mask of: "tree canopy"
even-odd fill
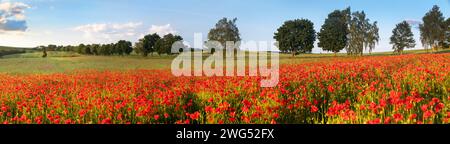
[[[156,42],[162,38],[157,34],[155,33],[153,34],[149,34],[145,36],[143,36],[145,37],[141,39],[140,38],[138,43],[136,43],[136,50],[145,57],[150,53],[151,53],[152,55],[155,50],[154,45],[155,47]]]
[[[123,40],[121,40],[116,43],[118,44],[115,44],[115,48],[119,51],[119,55],[123,55],[124,54],[128,55],[132,52],[133,48],[132,50],[132,46],[131,42]]]
[[[314,43],[316,39],[316,33],[314,29],[313,23],[309,20],[305,19],[294,19],[296,20],[291,20],[287,21],[279,28],[277,30],[274,35],[274,39],[278,40],[279,46],[279,50],[282,52],[291,52],[293,56],[299,53],[310,53],[314,47]]]
[[[348,40],[347,36],[349,32],[347,28],[348,26],[347,18],[349,14],[349,8],[345,10],[336,10],[329,14],[327,19],[326,19],[324,24],[323,24],[319,33],[318,32],[318,37],[319,41],[318,46],[322,48],[322,49],[326,51],[330,51],[336,53],[344,49],[347,44],[347,40]]]
[[[392,32],[393,34],[390,38],[390,44],[394,45],[393,46],[394,52],[398,52],[398,53],[402,54],[404,48],[410,48],[415,47],[415,41],[413,37],[413,34],[411,30],[411,26],[405,21],[402,22],[396,25]]]
[[[349,23],[349,38],[348,45],[346,48],[348,54],[351,55],[355,55],[359,54],[362,55],[364,51],[364,49],[368,50],[370,52],[374,49],[379,40],[379,37],[377,24],[376,20],[375,22],[371,24],[364,11],[360,12],[361,11],[357,11],[353,13],[352,12],[352,17]]]
[[[230,20],[226,18],[221,18],[216,24],[214,28],[210,29],[209,33],[208,34],[208,40],[213,41],[217,41],[221,43],[224,48],[226,47],[226,43],[227,41],[231,41],[236,42],[241,41],[239,30],[236,24],[237,18]]]
[[[444,18],[442,13],[437,5],[434,5],[432,9],[428,12],[425,15],[422,19],[424,24],[420,24],[419,27],[421,34],[421,40],[422,44],[426,49],[429,47],[434,48],[444,41],[445,33],[445,27]]]
[[[450,48],[450,18],[447,18],[446,22],[445,23],[445,29],[446,27],[445,34],[445,39],[443,43],[445,49],[446,48]]]
[[[172,52],[172,46],[175,42],[180,41],[184,40],[183,39],[181,36],[175,35],[174,35],[170,33],[170,34],[165,35],[165,36],[156,42],[155,47],[156,52],[160,55],[162,54],[166,54],[170,55],[175,52]]]

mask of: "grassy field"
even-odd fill
[[[144,58],[136,55],[128,56],[88,56],[70,52],[48,52],[48,58],[42,58],[42,52],[26,51],[26,53],[22,53],[6,55],[0,58],[0,73],[17,74],[28,74],[32,73],[43,74],[68,72],[76,70],[124,70],[147,69],[166,69],[170,68],[171,62],[177,56],[167,56],[165,55],[161,56],[155,55]],[[289,54],[280,54],[280,64],[297,64],[307,62],[314,62],[327,60],[332,61],[337,58],[346,58],[350,59],[355,58],[339,52],[336,57],[334,54],[303,54],[293,57]],[[408,51],[405,51],[404,54],[413,54],[426,53],[426,50],[412,50]],[[371,54],[371,56],[378,56],[393,55],[393,52],[379,52]],[[7,48],[3,48],[0,50],[21,50],[23,49]],[[450,50],[442,50],[438,52],[450,52]],[[204,59],[209,55],[205,55],[203,59]]]
[[[76,70],[92,69],[99,70],[121,70],[144,69],[155,69],[170,68],[171,61],[173,58],[168,56],[160,57],[140,58],[142,57],[134,56],[121,57],[119,56],[84,56],[77,54],[73,53],[61,52],[49,52],[49,57],[45,58],[41,58],[42,53],[31,53],[17,54],[6,56],[0,60],[0,73],[18,74],[41,73],[45,74],[50,73],[66,72]]]
[[[75,53],[61,52],[48,52],[49,56],[46,58],[42,58],[42,53],[38,52],[27,53],[8,55],[0,59],[0,73],[17,74],[28,74],[32,73],[43,74],[54,73],[69,72],[75,70],[123,70],[146,69],[169,69],[173,59],[177,56],[157,56],[157,55],[144,58],[140,56],[92,56],[80,55]],[[288,54],[280,54],[280,64],[293,64],[307,62],[312,62],[326,60],[331,60],[335,56],[331,54],[305,54],[292,57]],[[202,59],[207,59],[208,54],[206,54]]]
[[[26,48],[12,47],[0,46],[0,58],[4,56],[15,54],[25,53],[29,52],[33,52],[35,51],[30,48]]]

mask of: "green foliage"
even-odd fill
[[[404,49],[405,48],[410,48],[415,47],[415,41],[413,37],[413,34],[411,30],[411,26],[405,21],[402,22],[396,25],[392,32],[393,34],[390,38],[390,44],[394,45],[393,46],[394,51],[400,53],[401,55]]]
[[[150,34],[143,37],[145,38],[139,39],[140,40],[136,43],[135,44],[135,48],[136,52],[140,54],[145,57],[150,53],[154,54],[153,53],[155,50],[155,45],[157,41],[161,39],[161,38],[158,34],[154,33],[155,34]]]
[[[154,47],[158,55],[165,54],[171,55],[172,53],[172,46],[175,42],[180,41],[184,40],[183,39],[181,36],[170,34],[168,34],[164,36],[164,37],[157,41]]]
[[[309,20],[305,19],[298,19],[294,20],[290,20],[285,22],[281,27],[277,29],[277,31],[274,35],[274,39],[278,40],[279,46],[279,50],[284,53],[291,52],[293,56],[299,53],[310,53],[314,47],[314,43],[316,39],[316,33],[314,29],[313,23]]]
[[[42,48],[43,52],[42,58],[43,56],[43,58],[47,57],[47,51],[45,47]]]
[[[139,55],[143,55],[145,58],[146,54],[144,54],[144,48],[143,43],[144,39],[142,38],[143,39],[139,39],[138,42],[135,43],[134,48],[135,53]]]
[[[445,39],[443,43],[445,49],[446,48],[450,48],[450,18],[447,18],[446,22],[445,23],[445,29],[446,27],[445,34]]]
[[[219,41],[225,49],[226,43],[227,41],[231,41],[236,42],[241,40],[239,30],[236,24],[237,18],[232,19],[234,20],[229,20],[226,18],[222,18],[222,19],[218,21],[214,28],[211,29],[208,34],[208,40],[213,41]]]
[[[106,44],[92,44],[84,45],[86,44],[81,44],[77,46],[69,46],[71,45],[65,46],[58,46],[54,45],[42,46],[38,49],[42,49],[44,48],[48,51],[59,51],[74,52],[85,55],[102,55],[106,56],[111,55],[125,55],[123,54],[130,55],[133,50],[133,48],[131,42],[123,40],[121,40],[116,43]]]
[[[444,18],[442,13],[437,5],[434,5],[432,9],[428,12],[425,15],[422,19],[424,24],[420,24],[419,27],[421,34],[421,39],[422,45],[426,48],[430,47],[433,48],[438,46],[438,44],[443,42],[444,41],[445,33],[445,27]]]
[[[368,50],[370,52],[374,49],[379,40],[379,37],[377,24],[376,20],[373,24],[370,23],[370,19],[366,18],[366,15],[363,10],[362,12],[357,11],[353,13],[352,12],[352,17],[349,23],[349,38],[348,45],[346,48],[347,53],[350,55],[358,55],[358,54],[362,55],[364,51],[364,49]]]
[[[124,54],[129,55],[132,51],[133,50],[131,42],[123,40],[119,40],[121,41],[117,41],[119,42],[115,44],[115,46],[119,53],[119,55],[123,55]]]
[[[88,46],[85,46],[82,53],[90,55],[91,53],[92,55],[91,50],[91,45],[86,45]]]
[[[377,43],[378,44],[380,38],[379,35],[379,29],[377,25],[377,21],[376,20],[373,24],[369,24],[368,27],[367,31],[368,31],[366,36],[365,43],[365,49],[369,51],[370,54],[375,47]]]
[[[318,32],[318,37],[319,41],[318,46],[322,48],[322,49],[326,51],[330,51],[336,53],[344,49],[347,44],[347,38],[348,32],[347,25],[347,10],[336,10],[331,13],[328,16],[319,33]]]
[[[98,44],[93,44],[91,45],[92,49],[91,47],[91,53],[95,55],[99,55],[100,47],[100,45]]]
[[[15,54],[26,53],[28,51],[33,51],[36,49],[24,48],[8,47],[0,46],[0,58],[4,57],[3,56]]]

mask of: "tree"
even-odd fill
[[[95,55],[99,55],[100,47],[100,45],[98,44],[95,44],[91,45],[91,53]]]
[[[47,51],[56,51],[57,47],[56,45],[51,44],[47,46]]]
[[[130,55],[133,50],[132,45],[133,44],[129,41],[124,41],[127,43],[124,43],[124,51],[126,55]]]
[[[152,53],[155,51],[154,47],[156,43],[159,39],[161,39],[159,35],[155,33],[154,34],[150,34],[143,37],[145,38],[139,39],[139,40],[136,44],[135,51],[140,54],[145,57],[149,54],[148,53],[154,54]]]
[[[183,38],[181,36],[175,35],[169,33],[162,38],[156,42],[155,47],[155,49],[158,54],[158,55],[165,54],[171,55],[172,53],[172,46],[175,42],[183,40]]]
[[[84,50],[83,53],[84,54],[88,54],[88,55],[92,54],[91,51],[92,45],[87,45]]]
[[[294,20],[290,20],[285,22],[281,27],[277,29],[277,31],[274,35],[274,39],[276,39],[277,40],[279,44],[279,48],[281,52],[291,52],[293,57],[294,56],[298,53],[309,53],[311,52],[313,47],[314,47],[314,43],[316,39],[316,33],[314,29],[313,23],[309,20],[305,19],[298,19]]]
[[[132,51],[133,50],[131,42],[125,40],[121,40],[119,41],[115,44],[116,50],[118,50],[119,55],[123,55],[124,54],[129,55]]]
[[[214,28],[211,29],[208,34],[208,40],[213,41],[217,41],[221,43],[224,48],[226,47],[226,42],[229,41],[237,42],[241,40],[239,30],[237,26],[236,25],[237,18],[232,19],[234,20],[228,20],[227,18],[223,18],[217,22]]]
[[[352,12],[352,17],[350,21],[349,22],[349,26],[348,28],[349,32],[348,39],[349,37],[348,44],[346,50],[349,55],[356,55],[358,54],[363,55],[364,49],[369,50],[370,53],[373,49],[374,49],[376,44],[378,43],[379,39],[377,23],[376,21],[372,24],[370,24],[370,20],[366,18],[366,15],[363,10],[362,12],[357,11],[353,13]]]
[[[365,49],[369,51],[369,53],[370,55],[372,51],[375,47],[377,43],[378,44],[380,38],[379,35],[379,28],[377,26],[377,22],[376,20],[373,24],[369,25],[368,26],[368,30],[367,35],[365,41]]]
[[[79,44],[79,46],[77,48],[77,53],[82,54],[83,54],[84,50],[85,52],[85,47],[87,47],[83,44]]]
[[[393,34],[390,38],[390,44],[392,44],[395,52],[402,54],[404,48],[410,48],[415,47],[415,41],[413,37],[413,34],[411,30],[411,26],[405,21],[402,22],[396,25],[392,32]]]
[[[143,53],[145,57],[146,55],[147,57],[148,53],[154,54],[152,53],[156,50],[154,50],[154,46],[159,39],[161,39],[159,35],[155,33],[153,34],[144,36],[143,45]]]
[[[155,46],[155,50],[159,56],[164,53],[164,47],[165,49],[164,42],[165,44],[164,39],[163,37],[162,39],[161,39],[156,42],[154,48]]]
[[[113,53],[113,44],[105,44],[104,47],[104,51],[105,55],[112,55]]]
[[[134,46],[134,51],[137,53],[135,54],[142,55],[145,57],[145,54],[143,54],[144,49],[143,46],[144,48],[143,43],[144,39],[139,39],[138,42],[136,42]]]
[[[42,50],[43,50],[43,54],[42,57],[45,58],[47,57],[47,48],[45,46],[41,46]]]
[[[450,18],[447,18],[446,23],[445,21],[445,25],[444,27],[446,28],[445,33],[445,39],[443,44],[444,46],[444,48],[450,48]]]
[[[122,48],[119,44],[120,41],[114,44],[112,44],[113,49],[113,53],[119,55],[123,55],[123,53],[124,53]]]
[[[443,14],[442,14],[437,5],[434,5],[432,9],[428,12],[425,15],[422,19],[424,24],[420,24],[419,27],[421,34],[421,41],[424,46],[427,50],[428,52],[428,47],[431,47],[432,49],[437,48],[440,42],[444,41],[445,33],[445,27]]]
[[[115,45],[114,43],[112,43],[108,44],[108,47],[107,47],[109,51],[109,55],[113,55],[116,54],[116,50]]]
[[[323,50],[328,51],[334,52],[335,54],[344,49],[347,44],[347,37],[348,33],[347,24],[347,11],[345,10],[339,11],[341,10],[336,10],[331,13],[328,16],[319,33],[318,32],[318,37],[319,41],[318,46],[322,48]]]
[[[56,51],[63,51],[63,46],[61,45],[56,47]]]

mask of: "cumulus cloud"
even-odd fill
[[[175,34],[178,32],[176,31],[175,31],[173,27],[172,28],[170,24],[165,24],[167,25],[163,25],[157,26],[159,25],[153,25],[150,27],[149,31],[152,35],[152,33],[156,33],[161,36],[163,36],[170,33]]]
[[[26,4],[19,2],[0,2],[0,32],[11,31],[26,31],[27,27],[26,21],[25,10],[29,8],[30,8],[30,6]]]
[[[83,32],[85,38],[90,38],[105,39],[110,40],[123,38],[133,36],[135,37],[137,29],[143,24],[140,22],[131,22],[127,23],[99,23],[89,24],[78,26],[72,29],[75,31]]]

